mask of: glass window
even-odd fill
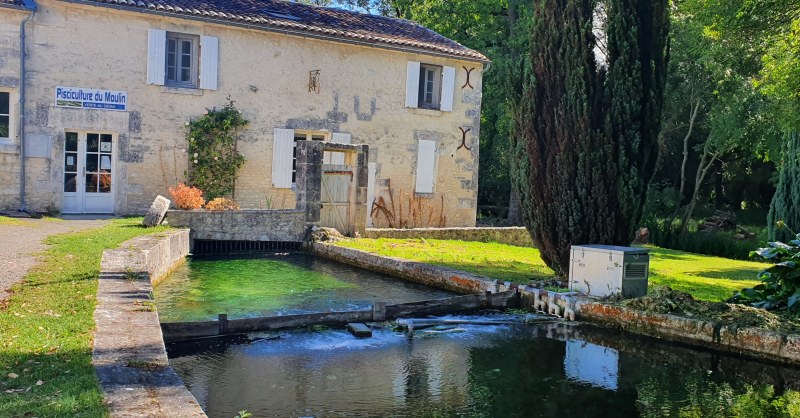
[[[197,87],[198,63],[198,47],[199,41],[198,37],[189,35],[168,33],[167,37],[166,60],[166,67],[165,80],[166,84],[181,87]]]
[[[419,98],[419,107],[431,109],[440,109],[440,103],[442,68],[443,67],[422,64],[420,68]]]
[[[10,99],[10,92],[0,92],[0,139],[10,139],[10,110],[11,106]]]

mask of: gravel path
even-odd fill
[[[38,263],[42,253],[48,246],[43,242],[48,236],[104,226],[108,223],[108,219],[92,217],[84,217],[80,218],[63,220],[50,218],[38,219],[12,219],[9,224],[0,224],[0,302],[9,296],[8,289],[15,283],[20,282],[30,268]],[[8,220],[3,217],[0,221]]]

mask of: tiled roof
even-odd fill
[[[468,48],[412,21],[354,12],[335,8],[320,7],[279,0],[66,0],[78,3],[127,8],[167,15],[182,16],[232,22],[272,30],[288,32],[374,45],[379,47],[412,49],[431,53],[480,61],[490,61],[483,54]]]

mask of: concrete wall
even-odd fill
[[[103,391],[104,400],[111,416],[118,417],[140,416],[157,417],[165,416],[198,417],[206,416],[181,379],[169,365],[158,317],[151,300],[153,285],[175,266],[182,263],[189,250],[189,234],[185,229],[135,238],[122,244],[116,249],[104,251],[101,262],[101,269],[94,320],[96,324],[92,360]]]
[[[185,123],[210,108],[223,106],[229,95],[251,124],[241,131],[238,149],[247,160],[237,181],[236,201],[244,208],[266,208],[267,198],[286,209],[295,206],[292,190],[271,188],[271,173],[274,128],[351,133],[352,143],[370,145],[370,162],[376,163],[376,197],[384,194],[389,185],[410,195],[414,188],[418,140],[435,140],[437,153],[435,188],[429,202],[438,208],[443,197],[448,226],[471,226],[475,223],[482,67],[479,63],[320,40],[52,0],[41,0],[30,31],[27,114],[28,132],[41,142],[50,142],[49,158],[33,158],[29,160],[28,180],[29,206],[37,211],[62,204],[64,130],[101,131],[117,135],[115,213],[144,213],[157,194],[167,195],[167,187],[184,180],[187,167]],[[146,84],[147,33],[150,28],[219,38],[219,90],[179,89]],[[453,113],[404,108],[407,61],[415,61],[456,67],[456,98]],[[54,107],[55,86],[98,88],[128,92],[127,112],[73,109]],[[19,52],[15,47],[16,29],[23,13],[0,13],[0,30],[4,35],[0,50],[0,80],[14,85]],[[0,207],[14,207],[17,196],[12,186],[15,176],[13,150],[0,148],[0,161],[6,162],[0,174]],[[308,71],[321,69],[321,93],[308,92]],[[471,128],[466,142],[473,150],[457,149],[461,142],[459,127]],[[466,80],[464,68],[475,68],[471,80],[476,89],[460,89]]]
[[[524,227],[505,227],[501,228],[485,227],[478,227],[474,228],[429,228],[407,229],[372,228],[367,229],[364,238],[420,239],[421,238],[430,239],[453,240],[485,242],[494,242],[508,245],[528,247],[532,247],[533,245],[530,235]]]

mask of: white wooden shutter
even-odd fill
[[[199,87],[202,89],[217,90],[218,82],[218,38],[207,36],[201,36],[200,45],[200,78]]]
[[[408,61],[407,73],[406,96],[405,107],[414,108],[418,108],[420,75],[420,62]]]
[[[376,172],[377,168],[375,163],[370,162],[368,165],[368,174],[367,197],[367,221],[366,225],[369,227],[373,227],[373,220],[371,214],[373,208],[373,204],[375,199],[375,192]]]
[[[166,30],[148,29],[148,36],[147,69],[147,83],[155,85],[165,85],[166,48]]]
[[[272,184],[274,188],[291,188],[292,184],[292,170],[294,142],[294,131],[290,129],[274,129],[272,171]]]
[[[443,67],[442,82],[441,103],[440,110],[449,112],[453,111],[454,98],[455,92],[455,68],[451,67]]]
[[[330,155],[328,156],[329,164],[341,165],[345,165],[345,157],[344,153],[338,152],[325,152]],[[334,143],[350,145],[351,143],[351,135],[344,133],[333,133],[332,135],[331,142]]]
[[[420,140],[418,146],[416,181],[415,193],[424,193],[428,194],[433,193],[435,160],[436,141]]]

